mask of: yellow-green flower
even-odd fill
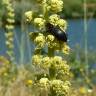
[[[31,11],[27,11],[26,13],[25,11],[25,16],[27,20],[28,21],[30,21],[28,22],[32,21],[33,12]]]
[[[66,61],[62,61],[61,64],[57,65],[56,70],[57,68],[57,72],[59,75],[63,75],[64,77],[64,75],[69,76],[69,71],[70,69],[69,64],[68,66]]]
[[[51,81],[52,86],[55,86],[53,87],[57,86],[60,87],[58,86],[63,84],[63,81],[56,79]]]
[[[41,30],[43,27],[44,29],[45,22],[46,21],[42,18],[35,18],[34,20],[34,24]]]
[[[2,74],[5,76],[8,76],[8,73],[6,72]]]
[[[61,29],[65,31],[67,28],[67,24],[66,20],[62,19],[59,19],[57,23],[57,24]]]
[[[71,84],[70,83],[69,81],[65,81],[62,87],[63,91],[65,91],[66,96],[68,93],[69,93]]]
[[[50,66],[50,58],[48,57],[44,57],[42,60],[42,67],[45,68],[49,68]]]
[[[8,73],[8,66],[2,66],[0,69],[0,75],[7,76],[8,75],[7,71]]]
[[[51,86],[54,92],[54,94],[55,92],[57,96],[67,96],[70,88],[70,84],[69,86],[66,82],[64,83],[63,81],[56,79],[57,80],[53,80],[49,83],[51,83]]]
[[[79,91],[81,94],[86,94],[87,92],[87,88],[85,87],[81,87],[80,86]]]
[[[50,10],[53,12],[57,12],[55,13],[62,11],[63,5],[63,1],[61,0],[49,0],[49,2]]]
[[[0,56],[0,64],[6,64],[4,65],[8,64],[9,66],[10,61],[9,63],[9,59],[8,61],[4,56]]]
[[[11,49],[12,48],[13,50],[14,46],[12,43],[13,42],[7,41],[6,42],[7,47]],[[12,41],[13,41],[13,40],[12,39]]]
[[[60,56],[54,56],[54,57],[52,61],[55,65],[59,65],[62,61],[62,57]]]
[[[39,81],[40,86],[43,88],[47,88],[49,86],[49,82],[48,78],[41,78]]]
[[[62,51],[63,53],[68,55],[70,52],[70,47],[66,44],[65,43],[62,49]]]
[[[58,21],[60,18],[57,14],[54,14],[49,17],[49,22],[52,24],[56,26]]]
[[[7,25],[5,26],[7,30],[13,30],[14,28],[14,26],[12,25]]]
[[[42,56],[40,55],[34,55],[32,58],[32,63],[35,65],[40,65],[42,60]]]
[[[9,4],[9,0],[2,0],[3,4],[7,4],[8,5]]]
[[[8,17],[13,18],[14,18],[15,14],[12,12],[8,12],[7,15],[8,13]]]
[[[52,35],[48,35],[47,38],[47,40],[51,42],[54,41],[55,37]]]
[[[7,21],[7,22],[12,23],[16,22],[14,21],[16,20],[8,18]]]
[[[29,85],[32,85],[33,83],[33,81],[29,79],[30,80],[28,80],[25,82]]]
[[[53,35],[47,35],[46,38],[46,42],[49,48],[55,48],[57,50],[59,47],[60,46],[58,41],[57,41]]]
[[[60,95],[57,93],[61,92],[61,86],[63,85],[63,81],[56,79],[54,81],[53,79],[50,83],[52,84],[50,84],[54,92],[55,92],[59,95],[56,96]]]
[[[12,7],[11,3],[9,3],[8,6],[6,6],[8,12],[11,12],[11,14],[14,14],[14,9]]]
[[[34,41],[36,44],[38,48],[40,48],[44,47],[45,43],[45,36],[43,34],[39,34],[35,39]]]
[[[6,38],[8,38],[13,37],[14,33],[12,32],[7,32],[9,33],[5,33]]]

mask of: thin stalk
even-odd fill
[[[24,41],[25,41],[24,37],[24,33],[23,33],[25,28],[24,27],[24,18],[23,13],[24,15],[24,9],[22,9],[22,13],[21,22],[21,33],[22,31],[21,35],[21,39],[20,52],[20,64],[23,64],[24,62],[24,51],[25,45],[24,47],[25,43]],[[21,4],[22,6],[24,1],[22,0],[21,0]]]
[[[26,40],[27,44],[28,51],[29,59],[29,63],[32,64],[32,59],[31,61],[32,56],[30,43],[30,39],[28,34],[29,34],[27,29],[28,27],[26,23],[27,28],[26,26],[26,32],[25,30],[26,34],[27,42]]]
[[[50,79],[54,79],[56,74],[56,70],[54,64],[51,64],[50,69],[49,67],[49,71]],[[53,48],[49,48],[48,46],[48,56],[51,57],[49,58],[54,57],[54,49]]]
[[[49,57],[53,57],[54,55],[54,49],[53,48],[49,48],[48,46],[48,55]]]
[[[84,41],[85,47],[84,45],[85,49],[84,50],[85,54],[85,58],[86,70],[86,74],[88,77],[88,47],[87,42],[88,44],[87,35],[88,30],[86,29],[88,29],[87,22],[87,0],[84,0]]]

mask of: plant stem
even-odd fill
[[[86,5],[87,1],[88,0],[84,0],[84,34],[85,40],[84,38],[85,46],[85,58],[86,70],[86,74],[88,77],[88,66],[89,68],[88,63],[88,53],[87,42],[88,44],[87,37],[87,28],[88,30],[87,23],[87,3]]]
[[[49,57],[53,57],[54,55],[54,49],[53,48],[49,48],[48,46],[48,55]]]
[[[54,64],[51,64],[50,68],[49,69],[49,73],[50,79],[54,79],[56,76],[56,69]],[[48,46],[48,56],[51,57],[49,58],[54,57],[54,49],[53,48],[49,48]]]

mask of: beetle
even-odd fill
[[[58,26],[54,26],[54,25],[50,23],[46,23],[45,28],[46,26],[46,32],[48,32],[54,36],[60,41],[67,42],[68,37],[66,33]]]

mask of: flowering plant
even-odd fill
[[[65,59],[61,56],[56,55],[56,52],[61,52],[64,54],[69,54],[69,52],[70,48],[68,46],[66,40],[65,42],[60,39],[57,35],[61,35],[64,33],[65,36],[66,34],[67,24],[66,20],[62,19],[58,14],[58,12],[61,12],[63,7],[63,1],[61,0],[36,0],[36,4],[40,7],[37,12],[31,11],[29,11],[25,13],[25,15],[27,22],[31,22],[37,30],[35,31],[37,32],[31,32],[29,33],[30,39],[31,40],[34,42],[35,46],[35,51],[33,56],[32,57],[32,62],[34,66],[38,69],[38,73],[36,70],[35,73],[35,82],[33,83],[37,83],[34,85],[38,85],[41,90],[42,91],[46,91],[48,96],[67,96],[69,92],[70,88],[70,83],[67,77],[70,75],[69,72],[70,68]],[[46,49],[46,54],[42,54],[42,51],[45,47]],[[45,26],[48,24],[54,26],[54,28],[49,26]],[[42,95],[42,92],[38,93],[41,95]],[[59,31],[61,31],[61,34],[59,34]],[[49,31],[53,31],[51,32],[47,32]],[[54,34],[52,33],[54,31]],[[56,32],[58,33],[55,33]]]

